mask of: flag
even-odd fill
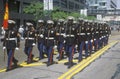
[[[8,25],[9,13],[8,6],[8,2],[6,2],[5,9],[4,17],[3,22],[3,27],[4,29],[8,29]]]

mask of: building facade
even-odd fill
[[[88,9],[112,9],[110,8],[114,9],[112,8],[116,9],[117,7],[117,0],[87,0],[86,3],[87,1]]]
[[[25,24],[26,21],[31,21],[32,22],[34,18],[34,16],[29,14],[25,14],[23,11],[23,8],[31,4],[31,2],[36,1],[44,2],[42,1],[44,0],[8,0],[10,16],[9,15],[10,19],[14,19],[17,23],[17,27],[19,27],[19,25],[24,24]],[[84,8],[84,5],[86,0],[53,0],[53,6],[57,6],[61,9],[60,10],[67,12],[72,12],[77,11],[78,13],[80,9]],[[0,11],[3,11],[1,12],[0,13],[4,13],[5,4],[5,0],[2,0],[1,4],[0,2],[0,9],[1,7]],[[2,27],[3,16],[4,15],[0,15],[0,24]]]

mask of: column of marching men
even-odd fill
[[[39,52],[39,60],[40,60],[46,57],[43,56],[46,55],[48,59],[47,62],[47,66],[48,66],[54,63],[54,59],[53,61],[54,55],[54,47],[57,47],[58,53],[58,61],[62,60],[66,56],[68,59],[68,68],[70,68],[73,64],[74,54],[78,53],[78,62],[82,61],[83,57],[87,58],[89,56],[96,51],[108,44],[108,41],[110,33],[110,28],[107,23],[85,20],[81,18],[78,18],[78,20],[75,20],[75,18],[71,16],[70,16],[66,19],[68,20],[60,19],[55,23],[53,20],[47,20],[46,22],[43,20],[38,20],[37,24],[36,29],[35,29],[33,24],[29,22],[26,23],[26,29],[23,36],[25,40],[24,51],[24,52],[27,56],[27,64],[33,63],[34,53],[32,50],[36,44]],[[18,61],[19,60],[15,59],[14,54],[15,49],[18,50],[20,46],[20,35],[16,28],[15,27],[16,22],[12,20],[9,20],[8,23],[9,25],[7,30],[5,30],[6,32],[3,41],[3,49],[8,51],[7,52],[8,57],[7,70],[5,71],[8,71],[12,69],[12,67],[17,67],[18,65]],[[12,64],[13,62],[13,66]]]

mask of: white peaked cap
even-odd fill
[[[38,22],[45,22],[42,20],[38,20]]]
[[[29,26],[30,25],[34,25],[32,23],[28,22],[25,24],[28,25]]]
[[[49,24],[53,24],[55,23],[51,20],[48,20],[47,23]]]
[[[16,22],[12,20],[8,20],[8,23],[13,24],[17,23]]]

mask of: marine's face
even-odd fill
[[[39,27],[43,27],[43,23],[41,23],[40,22]]]
[[[52,28],[53,26],[53,24],[48,24],[48,28]]]

